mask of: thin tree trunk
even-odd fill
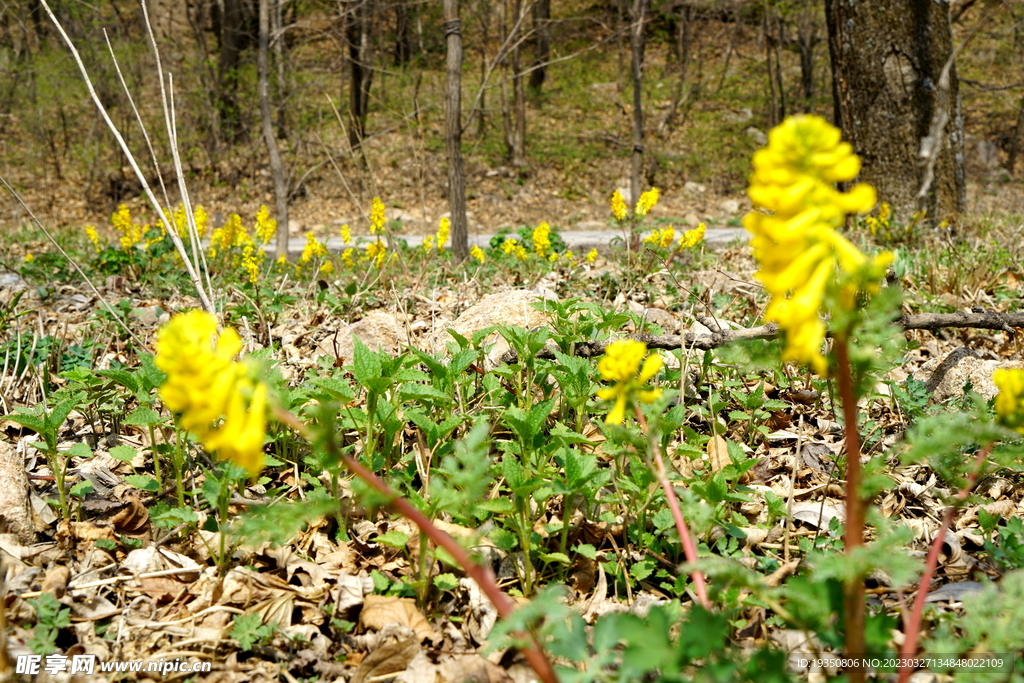
[[[530,74],[529,85],[531,90],[539,92],[546,78],[546,63],[550,60],[551,48],[550,16],[551,8],[551,0],[535,0],[532,9],[532,16],[535,35],[533,69]]]
[[[1022,137],[1024,137],[1024,98],[1022,98],[1019,105],[1017,120],[1013,130],[1012,137],[1010,144],[1007,167],[1011,176],[1014,174],[1017,158],[1020,152],[1022,141]]]
[[[633,86],[633,142],[631,176],[631,203],[635,204],[639,198],[641,191],[641,172],[644,152],[643,137],[642,77],[644,55],[644,24],[649,0],[634,0],[632,12],[631,41],[632,72]]]
[[[674,123],[678,109],[683,100],[691,56],[691,52],[693,37],[692,25],[693,25],[692,7],[684,3],[680,8],[677,39],[677,56],[679,72],[669,107],[664,117],[658,127],[658,134],[662,133]]]
[[[457,260],[464,260],[468,255],[468,238],[465,193],[465,183],[461,147],[462,126],[461,121],[461,74],[463,55],[458,0],[443,0],[444,28],[447,46],[446,79],[447,83],[445,116],[446,132],[446,146],[448,165],[449,201],[452,250]]]
[[[288,226],[288,193],[284,170],[277,144],[277,140],[274,130],[269,92],[269,70],[268,61],[269,39],[270,0],[259,0],[259,31],[257,59],[258,63],[258,91],[263,134],[268,153],[276,200],[278,228],[275,255],[275,259],[287,254]]]
[[[770,98],[768,118],[770,128],[774,127],[782,121],[779,115],[780,108],[779,105],[779,94],[777,90],[777,82],[774,74],[771,30],[769,15],[770,13],[770,8],[768,0],[765,0],[764,9],[762,16],[762,26],[763,38],[765,42],[765,49],[767,73],[769,84]]]
[[[368,103],[372,80],[369,7],[371,0],[360,0],[352,10],[348,20],[347,34],[350,68],[350,115],[349,138],[350,146],[354,149],[360,148],[365,135],[365,127],[368,110]]]
[[[513,30],[518,34],[512,38],[514,46],[511,57],[513,96],[513,117],[510,162],[514,168],[520,169],[526,166],[526,98],[524,81],[521,65],[521,49],[518,35],[522,30],[522,0],[513,0]]]
[[[237,92],[238,88],[238,72],[242,43],[242,9],[240,0],[217,0],[220,11],[220,45],[218,69],[218,86],[220,117],[222,122],[222,129],[230,141],[236,141],[241,134],[241,114],[239,107]]]
[[[271,9],[271,35],[276,36],[271,43],[277,73],[276,94],[276,120],[277,134],[279,138],[287,138],[287,120],[286,116],[287,110],[286,104],[289,92],[285,59],[285,42],[283,29],[284,23],[284,13],[282,0],[275,0]]]

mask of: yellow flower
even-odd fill
[[[261,205],[256,215],[255,220],[254,233],[260,245],[268,244],[275,234],[277,230],[277,220],[270,217],[269,210],[266,205]]]
[[[378,268],[382,267],[387,257],[387,248],[382,241],[378,240],[367,246],[364,258],[364,260],[372,260]]]
[[[668,227],[662,230],[655,230],[649,235],[643,239],[643,242],[662,248],[669,248],[675,239],[675,229]]]
[[[254,477],[264,465],[262,447],[265,433],[266,385],[249,379],[248,366],[234,360],[243,345],[235,330],[226,329],[216,338],[217,322],[214,316],[204,311],[192,311],[175,316],[157,332],[155,365],[168,376],[159,391],[160,397],[171,411],[181,414],[180,426],[194,433],[209,451],[217,451],[219,457],[243,466]],[[245,408],[245,398],[249,398],[249,407]]]
[[[439,227],[436,236],[436,247],[439,252],[443,252],[448,241],[450,230],[450,219],[447,217],[442,217],[439,222]]]
[[[552,252],[548,257],[548,261],[553,263],[557,261],[560,255],[556,252]]]
[[[382,201],[378,197],[374,197],[371,204],[370,219],[370,233],[375,235],[384,231],[385,223],[385,207]]]
[[[589,263],[594,263],[598,257],[598,252],[596,248],[592,248],[588,253],[584,259]]]
[[[97,252],[100,252],[102,249],[101,242],[97,230],[94,226],[89,225],[85,227],[85,232],[87,237],[93,244]]]
[[[772,298],[764,318],[778,323],[787,336],[783,359],[807,364],[823,375],[828,368],[821,351],[826,329],[818,314],[828,292],[837,292],[839,304],[850,311],[856,304],[856,291],[870,292],[876,289],[892,256],[885,252],[870,260],[837,231],[848,213],[865,213],[875,205],[876,195],[873,187],[860,183],[844,194],[835,189],[834,183],[853,180],[860,171],[860,161],[849,144],[842,142],[840,132],[818,116],[791,116],[769,133],[769,146],[756,152],[748,194],[756,209],[744,217],[744,226],[752,233],[751,246],[761,268],[756,275]],[[836,284],[836,270],[844,276],[844,284]]]
[[[516,246],[518,241],[514,238],[510,237],[506,237],[502,244],[501,249],[505,255],[512,254],[516,250]]]
[[[305,236],[306,240],[302,254],[300,256],[299,263],[303,265],[315,258],[325,256],[327,253],[326,245],[322,243],[317,239],[312,231],[308,231]]]
[[[331,275],[334,271],[334,266],[332,261],[328,260],[321,264],[319,271],[321,275]]]
[[[625,219],[628,213],[628,208],[624,198],[618,190],[615,190],[611,199],[611,210],[616,220],[621,221]]]
[[[193,214],[199,238],[204,238],[207,230],[208,222],[208,215],[204,208],[200,205],[195,208],[195,209]]]
[[[514,253],[517,259],[521,261],[526,261],[528,257],[525,247],[517,243],[514,248]]]
[[[475,245],[470,249],[470,256],[475,259],[481,264],[486,261],[486,256],[483,250],[479,246]]]
[[[145,229],[132,221],[130,210],[125,204],[121,204],[111,217],[111,224],[122,234],[119,238],[119,242],[122,248],[127,251],[133,248],[137,245],[143,242]]]
[[[661,357],[656,353],[644,358],[647,353],[647,348],[645,343],[630,339],[621,339],[611,343],[606,347],[605,354],[598,363],[598,370],[603,380],[615,382],[615,386],[601,389],[596,393],[600,399],[616,401],[606,418],[606,423],[621,424],[625,416],[626,410],[633,401],[648,404],[653,403],[661,394],[660,389],[643,389],[644,385],[659,372],[663,364]]]
[[[24,258],[24,262],[27,263],[32,263],[35,259],[34,255],[31,253],[27,253]]]
[[[230,214],[226,222],[221,227],[214,230],[210,242],[210,255],[215,258],[219,253],[225,252],[236,246],[242,246],[251,240],[238,214]]]
[[[683,234],[680,238],[678,246],[679,249],[688,248],[695,246],[703,240],[705,235],[706,229],[705,223],[701,222],[698,227]]]
[[[637,203],[634,211],[635,215],[642,217],[647,215],[652,208],[657,204],[659,197],[659,192],[658,188],[653,188],[646,192],[642,193]]]
[[[572,250],[566,250],[563,255],[567,262],[571,264],[575,264],[577,260],[576,256]]]
[[[532,231],[532,239],[535,251],[540,256],[545,256],[551,247],[550,234],[550,227],[547,222],[542,222]]]
[[[350,268],[354,267],[354,257],[353,259],[354,249],[352,248],[348,248],[343,251],[342,256],[342,260],[345,265]]]
[[[283,254],[276,259],[276,264],[280,266],[285,266],[287,263],[287,256]]]
[[[1024,433],[1024,369],[1014,369],[998,368],[993,374],[993,382],[1000,389],[1000,393],[996,396],[994,405],[999,422],[1009,428]]]
[[[428,235],[424,237],[422,245],[423,250],[428,253],[434,249],[435,243],[435,239],[434,235]]]
[[[351,241],[352,235],[348,224],[343,224],[340,230],[340,235],[343,244],[348,245]]]
[[[247,272],[248,278],[250,283],[255,284],[258,282],[261,261],[266,257],[263,249],[250,243],[244,246],[242,252],[241,264]]]

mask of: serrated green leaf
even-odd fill
[[[147,406],[139,406],[126,417],[123,424],[134,426],[154,426],[162,423],[163,419],[158,412]]]
[[[144,475],[139,475],[133,474],[125,477],[126,482],[138,489],[151,492],[155,492],[160,489],[158,483],[154,478]],[[196,521],[195,519],[188,521]]]
[[[116,459],[126,462],[130,462],[138,454],[135,448],[123,445],[118,445],[109,449],[109,454]]]

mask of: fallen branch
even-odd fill
[[[693,333],[656,335],[650,334],[634,334],[627,337],[645,343],[648,348],[671,350],[682,348],[704,350],[709,350],[735,342],[759,339],[770,340],[779,336],[779,327],[773,323],[750,328],[734,329],[722,329],[713,318],[699,316],[696,320],[713,331],[709,334],[697,334]],[[1015,328],[1024,329],[1024,313],[1007,313],[977,310],[969,312],[964,311],[948,314],[929,313],[914,315],[904,315],[893,322],[904,330],[927,330],[932,331],[943,328],[972,328],[1000,330],[1013,335]],[[607,345],[615,340],[610,340],[576,342],[574,350],[574,355],[586,358],[602,355]],[[514,349],[510,349],[499,358],[499,363],[515,363],[519,359]],[[549,346],[536,353],[537,358],[554,359],[555,348]]]

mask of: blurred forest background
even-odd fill
[[[949,131],[963,136],[950,147],[966,180],[967,211],[1020,213],[1020,159],[1024,133],[1024,2],[871,2],[788,0],[461,0],[461,140],[470,231],[490,232],[546,219],[560,228],[604,226],[611,191],[630,187],[639,97],[642,150],[638,160],[641,189],[657,185],[665,198],[658,211],[687,223],[710,219],[735,224],[747,205],[743,195],[752,152],[764,143],[767,130],[789,113],[814,112],[835,120],[829,14],[864,4],[888,8],[873,20],[918,31],[944,26],[957,47],[952,94],[962,105],[949,107]],[[311,228],[327,234],[346,221],[358,229],[373,196],[380,196],[407,229],[426,229],[449,209],[445,127],[446,57],[449,46],[442,0],[261,0],[267,4],[269,118],[280,157],[293,234]],[[56,224],[103,223],[118,204],[139,202],[140,185],[90,99],[72,57],[38,0],[4,3],[0,15],[0,171],[40,216]],[[171,74],[178,143],[193,204],[203,204],[216,220],[231,211],[251,215],[261,203],[274,208],[274,188],[258,93],[259,0],[150,0],[148,7],[165,74]],[[151,159],[123,81],[145,123],[169,186],[173,177],[155,60],[138,0],[53,0],[51,7],[80,51],[99,97],[140,161]],[[882,67],[942,94],[941,57],[926,77],[909,72],[925,67],[893,47]],[[877,98],[869,78],[856,70],[843,74],[851,93]],[[15,201],[0,201],[0,224],[15,225],[27,219]],[[846,48],[871,44],[880,29],[865,23],[868,38],[847,35]],[[923,29],[914,17],[926,4],[943,9]],[[926,106],[910,146],[916,150],[932,115]],[[871,158],[870,144],[856,139],[857,151]],[[878,106],[853,100],[851,107],[872,112]]]

